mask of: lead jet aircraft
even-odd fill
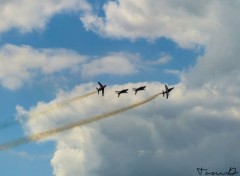
[[[138,91],[142,90],[146,90],[145,89],[146,86],[140,86],[142,87],[134,88],[133,87],[133,91],[135,91],[135,95],[136,95]]]
[[[104,90],[106,86],[107,85],[102,85],[99,81],[98,83],[100,86],[100,88],[97,88],[96,86],[96,88],[98,92],[98,95],[101,90],[102,92],[102,96],[104,96]]]
[[[129,93],[127,92],[128,90],[129,89],[124,89],[120,91],[115,91],[118,95],[119,98],[120,94],[125,93]]]
[[[174,88],[175,87],[170,88],[169,89],[167,85],[165,85],[165,91],[161,91],[163,92],[159,94],[163,94],[163,98],[166,93],[166,98],[167,100],[169,96],[169,92],[173,90]]]

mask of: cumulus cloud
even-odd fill
[[[29,46],[18,46],[7,44],[0,48],[0,52],[0,83],[2,86],[13,90],[19,88],[24,83],[29,81],[39,74],[46,75],[50,75],[57,72],[68,69],[73,71],[79,69],[79,64],[85,61],[87,59],[83,56],[79,55],[73,51],[69,50],[61,49],[35,49]]]
[[[94,31],[104,36],[118,38],[127,38],[131,39],[144,38],[152,40],[157,38],[164,37],[169,38],[174,41],[182,47],[192,47],[195,45],[202,45],[206,43],[210,37],[209,32],[215,30],[219,27],[217,10],[219,4],[215,1],[209,1],[205,0],[200,2],[192,2],[188,1],[181,3],[175,0],[143,0],[139,1],[120,0],[116,1],[108,1],[103,8],[105,15],[102,17],[93,12],[89,12],[80,18],[86,29]]]
[[[203,56],[199,56],[198,60],[196,64],[186,75],[186,84],[191,87],[195,87],[200,86],[206,84],[210,84],[213,86],[225,87],[226,90],[234,85],[234,88],[238,86],[240,82],[239,71],[240,64],[239,55],[239,42],[240,38],[239,35],[236,35],[239,27],[240,21],[238,18],[234,18],[234,12],[236,12],[240,6],[240,2],[235,2],[221,1],[221,7],[225,9],[218,13],[220,17],[219,21],[222,27],[217,29],[212,35],[212,39],[209,41],[205,47],[205,52]]]
[[[239,103],[238,98],[230,97],[227,95],[223,95],[216,89],[206,87],[202,89],[187,90],[185,86],[181,83],[176,85],[168,100],[160,96],[152,101],[142,106],[101,121],[82,127],[77,127],[50,137],[45,140],[54,140],[58,144],[51,161],[55,175],[75,175],[80,173],[84,175],[153,175],[157,174],[174,175],[178,174],[185,175],[192,175],[197,174],[196,167],[203,167],[223,169],[226,165],[236,166],[239,162],[239,148],[233,146],[238,146],[239,142],[236,140],[240,133],[239,127]],[[160,92],[164,88],[163,84],[157,83],[144,82],[140,83],[132,83],[121,85],[108,86],[104,98],[96,94],[81,100],[72,103],[65,107],[61,107],[43,115],[28,117],[23,125],[29,134],[33,134],[91,117],[95,115],[115,110],[143,100],[150,96]],[[54,103],[58,102],[63,98],[67,99],[72,97],[81,95],[94,89],[95,85],[92,83],[81,85],[70,92],[61,92],[56,99],[49,103],[40,103],[25,112],[35,112]],[[129,91],[128,95],[122,95],[118,99],[115,90],[125,88],[131,88],[140,86],[141,85],[147,85],[146,91],[139,92],[136,97],[133,91]],[[21,116],[22,111],[18,110]]]
[[[208,104],[210,108],[204,108],[200,110],[203,112],[208,113],[210,109],[215,109],[215,113],[217,113],[216,109],[220,108],[218,112],[222,112],[226,117],[228,113],[236,117],[239,115],[235,112],[236,108],[235,103],[240,94],[239,88],[240,82],[240,74],[239,67],[240,61],[238,57],[240,53],[239,50],[239,43],[240,39],[239,35],[236,35],[239,27],[240,21],[239,19],[234,17],[234,13],[237,11],[240,6],[240,2],[217,1],[222,3],[219,3],[214,6],[215,12],[218,16],[218,23],[220,26],[213,32],[209,32],[211,35],[211,39],[206,43],[204,53],[203,55],[199,56],[197,61],[195,65],[183,74],[181,74],[182,82],[186,86],[187,90],[206,89],[210,90],[214,90],[214,94],[207,99],[213,98],[215,99],[217,95],[222,94],[216,100],[222,102],[220,107],[216,108],[213,104]],[[227,110],[226,114],[223,112]],[[232,100],[234,102],[229,102]]]
[[[233,16],[238,11],[240,4],[236,1],[202,1],[196,2],[188,1],[180,2],[176,0],[149,0],[143,0],[138,2],[134,2],[126,0],[119,0],[117,1],[110,1],[104,4],[103,8],[105,15],[100,17],[92,11],[89,11],[82,16],[81,19],[86,29],[94,31],[104,36],[118,38],[138,39],[136,38],[156,39],[162,37],[170,38],[182,47],[192,47],[198,45],[203,45],[205,53],[199,57],[197,62],[192,69],[186,71],[186,74],[182,77],[188,86],[200,86],[206,83],[211,84],[215,84],[220,81],[224,81],[223,85],[234,84],[238,85],[240,79],[238,75],[239,61],[238,57],[239,53],[239,36],[237,35],[239,27],[239,19]]]
[[[97,76],[103,74],[122,75],[129,75],[137,73],[138,71],[141,67],[141,61],[138,55],[136,55],[128,53],[113,53],[108,55],[101,58],[99,58],[88,63],[82,65],[82,69],[81,72],[84,78],[89,77]]]
[[[89,11],[91,8],[85,0],[67,0],[69,1],[61,0],[52,1],[44,0],[39,1],[37,0],[11,0],[5,1],[5,0],[0,2],[0,32],[4,32],[13,28],[15,28],[22,32],[29,32],[35,29],[43,29],[52,16],[58,13],[65,12],[79,11],[80,10]]]
[[[63,176],[70,175],[68,176],[75,175],[98,175],[93,173],[94,170],[99,167],[100,163],[100,159],[99,155],[96,151],[99,144],[99,140],[92,138],[92,136],[95,136],[97,132],[94,130],[88,128],[84,127],[80,129],[80,128],[72,130],[71,134],[67,135],[63,141],[63,142],[58,143],[59,145],[57,147],[57,152],[55,152],[51,162],[54,167],[53,166],[54,171],[54,175]]]
[[[238,34],[239,20],[235,15],[240,5],[238,1],[202,1],[197,2],[187,1],[181,2],[176,0],[164,1],[144,1],[135,2],[124,0],[106,2],[104,9],[106,17],[100,17],[92,12],[86,13],[82,20],[86,28],[97,32],[103,35],[113,37],[126,37],[132,39],[140,37],[154,39],[162,36],[170,38],[183,47],[188,47],[195,43],[205,45],[205,52],[198,60],[195,66],[184,74],[180,83],[176,85],[168,100],[160,97],[143,106],[90,125],[73,129],[48,138],[47,140],[54,140],[58,145],[51,161],[55,175],[75,175],[79,173],[86,175],[140,175],[165,175],[169,176],[180,175],[197,175],[196,167],[202,167],[222,171],[229,170],[228,166],[238,167],[240,155],[239,144],[239,112],[239,84],[239,38]],[[36,133],[95,115],[113,110],[142,100],[151,95],[161,91],[163,84],[146,82],[144,83],[108,86],[104,98],[94,95],[65,107],[52,111],[41,116],[27,118],[23,126],[28,134]],[[56,99],[49,103],[40,103],[28,111],[18,107],[18,113],[34,111],[65,98],[69,98],[80,95],[95,89],[95,85],[91,84],[81,85],[70,92],[62,92]],[[147,89],[136,96],[130,91],[128,95],[122,95],[118,98],[114,91],[119,89],[136,87],[142,85],[147,85]],[[67,161],[77,161],[79,165],[61,164]]]

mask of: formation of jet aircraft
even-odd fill
[[[163,94],[163,98],[166,94],[166,99],[168,99],[169,95],[169,94],[174,88],[175,87],[168,88],[167,84],[166,86],[165,84],[165,92],[164,90],[159,94]],[[101,90],[102,92],[102,96],[104,96],[104,90],[106,86],[107,85],[104,85],[99,82],[98,83],[100,87],[98,88],[96,88],[98,92],[98,95]],[[135,91],[135,95],[136,95],[138,91],[145,90],[146,86],[140,86],[142,87],[134,88],[133,87],[133,91]],[[128,89],[122,89],[124,90],[116,91],[114,91],[118,94],[118,98],[122,93],[128,93]]]

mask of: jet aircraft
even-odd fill
[[[120,94],[125,93],[129,93],[127,92],[128,90],[129,89],[124,89],[120,91],[115,91],[118,95],[119,98]]]
[[[140,86],[142,87],[134,88],[133,87],[133,91],[135,91],[135,95],[136,95],[138,91],[142,90],[146,90],[145,89],[146,86]]]
[[[102,92],[102,96],[104,96],[104,90],[106,86],[107,85],[102,85],[99,81],[98,83],[100,86],[100,88],[97,88],[96,86],[96,88],[98,92],[98,95],[101,90]]]
[[[169,96],[169,92],[173,90],[174,88],[175,87],[170,88],[169,89],[167,85],[165,85],[165,91],[161,91],[163,92],[159,94],[163,94],[163,98],[166,93],[166,98],[167,100]]]

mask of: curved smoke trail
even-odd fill
[[[51,135],[68,130],[72,128],[84,125],[107,118],[111,117],[112,116],[129,110],[137,107],[151,101],[156,98],[159,94],[156,94],[144,100],[133,104],[126,107],[121,108],[113,111],[98,115],[79,121],[60,127],[48,130],[47,131],[36,134],[31,135],[21,138],[17,140],[6,143],[0,145],[0,150],[5,150],[23,144],[33,141],[35,141],[43,139]]]
[[[75,101],[77,101],[81,99],[85,98],[92,95],[98,91],[93,91],[95,92],[92,92],[79,96],[66,100],[62,101],[63,102],[56,103],[52,105],[50,105],[50,107],[45,109],[41,111],[30,112],[29,115],[29,117],[35,117],[39,115],[43,114],[56,109],[63,106],[67,105]],[[9,120],[5,122],[0,123],[0,130],[11,126],[18,123],[18,120],[14,119],[10,120]]]
[[[32,117],[37,116],[41,114],[46,113],[50,111],[54,110],[58,108],[69,104],[75,101],[77,101],[81,99],[85,98],[92,95],[98,91],[93,91],[95,92],[92,92],[76,97],[70,99],[57,103],[56,103],[52,105],[50,105],[50,107],[45,109],[41,111],[31,112],[29,115]]]

